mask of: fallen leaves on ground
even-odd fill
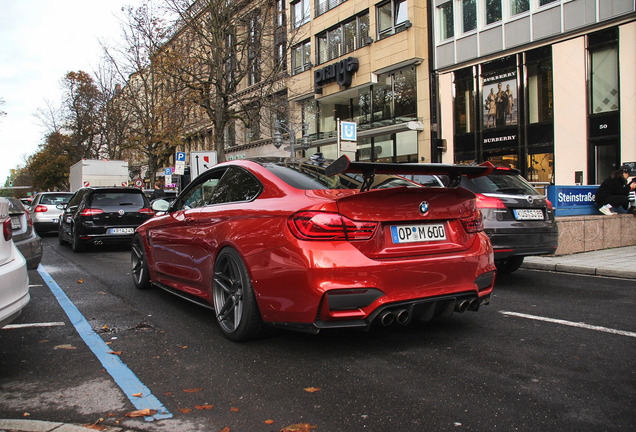
[[[209,404],[205,403],[207,404],[199,405],[195,405],[195,409],[200,410],[208,410],[214,407],[214,405]]]
[[[107,428],[106,427],[100,424],[105,419],[101,418],[100,419],[93,423],[84,425],[85,428],[101,431],[102,431]]]
[[[264,422],[264,423],[270,425],[274,423],[274,420],[270,419],[269,419],[265,421]]]
[[[191,388],[189,389],[184,389],[183,392],[189,393],[193,393],[203,391],[203,388]]]
[[[179,408],[179,411],[185,414],[188,414],[192,412],[192,409],[188,408]]]
[[[308,423],[304,423],[302,424],[295,424],[284,427],[280,432],[311,432],[311,429],[313,429],[317,428],[317,425],[311,425]]]
[[[219,432],[231,432],[229,427],[226,427]]]
[[[83,283],[83,279],[79,279],[77,282],[78,284],[82,284]]]
[[[135,393],[131,395],[134,397],[142,397],[143,394],[141,393]]]
[[[110,351],[109,354],[117,355],[118,356],[122,354],[122,351]]]
[[[317,392],[321,390],[320,388],[313,387],[310,387],[303,389],[307,392],[311,392],[309,393]]]
[[[239,412],[239,408],[237,407],[231,407],[230,410],[232,412]]]
[[[55,350],[59,349],[74,350],[77,348],[69,344],[64,344],[62,345],[58,345],[54,347]]]
[[[140,417],[151,416],[157,413],[157,410],[155,410],[147,408],[148,409],[144,409],[135,411],[133,411],[123,414],[127,417]]]

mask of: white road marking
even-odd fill
[[[553,323],[569,326],[598,331],[630,337],[636,337],[636,332],[625,331],[599,326],[592,325],[581,322],[575,322],[532,315],[507,311],[501,311],[499,312],[505,315],[535,320]]]
[[[2,329],[10,329],[31,328],[50,327],[59,326],[63,326],[66,324],[63,322],[48,322],[46,323],[37,323],[15,324],[11,324],[7,325]]]

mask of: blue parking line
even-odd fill
[[[111,354],[112,350],[91,327],[82,314],[43,267],[39,265],[37,270],[54,295],[81,337],[132,403],[139,410],[149,409],[157,412],[153,415],[144,417],[147,421],[172,418],[172,415],[150,391],[122,361],[117,355]],[[132,396],[140,393],[141,397]]]

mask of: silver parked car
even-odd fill
[[[30,300],[28,275],[26,265],[26,261],[12,240],[13,233],[12,220],[9,214],[9,201],[5,198],[0,198],[0,223],[2,226],[2,235],[0,235],[0,328],[16,319]]]
[[[35,195],[31,203],[31,213],[33,218],[35,230],[39,233],[43,233],[49,231],[57,231],[58,227],[59,219],[63,211],[57,207],[59,204],[66,205],[74,194],[71,192],[42,192]]]
[[[41,261],[43,252],[41,238],[35,231],[33,227],[33,221],[29,212],[18,198],[6,198],[9,202],[9,215],[11,219],[12,227],[12,235],[13,241],[26,260],[28,270],[36,269]]]

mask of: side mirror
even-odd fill
[[[156,212],[161,212],[165,213],[169,210],[170,204],[168,201],[161,199],[156,199],[158,200],[153,201],[151,205],[152,210]]]

